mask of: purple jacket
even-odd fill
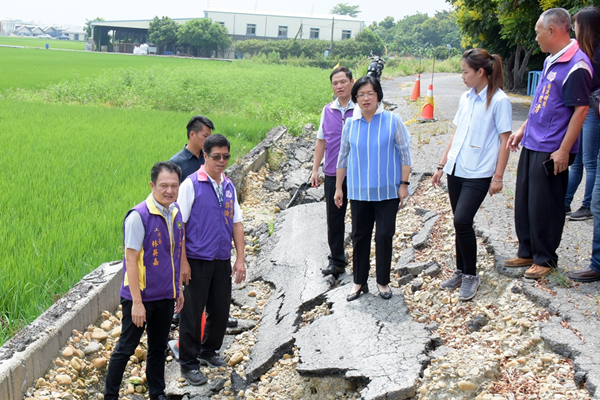
[[[325,175],[330,176],[336,176],[336,168],[339,151],[342,132],[345,120],[352,117],[353,113],[353,108],[348,108],[342,116],[342,111],[332,106],[336,103],[335,101],[325,106],[322,113],[323,117],[322,125],[321,126],[326,144],[326,149],[324,166],[323,170]]]
[[[233,232],[234,200],[234,186],[229,178],[223,177],[223,202],[220,206],[216,192],[203,166],[195,173],[190,176],[194,189],[194,199],[189,218],[186,224],[186,254],[188,258],[206,260],[229,260],[231,255]]]
[[[566,134],[568,126],[574,111],[574,107],[565,105],[565,101],[563,93],[563,87],[574,70],[582,66],[588,68],[591,83],[591,70],[589,58],[579,48],[575,41],[556,62],[547,68],[548,58],[544,61],[544,70],[539,84],[534,95],[530,109],[527,123],[521,144],[527,149],[542,152],[553,152],[559,149]],[[580,140],[579,136],[571,149],[570,153],[578,153]],[[588,105],[589,87],[582,103]]]
[[[143,302],[177,298],[179,291],[180,264],[184,234],[182,218],[178,206],[172,212],[173,232],[171,233],[166,219],[157,208],[151,195],[145,201],[137,205],[128,212],[125,218],[134,210],[140,214],[145,231],[145,235],[142,250],[138,261],[139,285]],[[126,258],[123,262],[123,279],[120,292],[121,297],[132,300],[130,292],[126,266]]]

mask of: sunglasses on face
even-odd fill
[[[230,154],[218,155],[213,155],[215,156],[208,154],[205,155],[211,158],[216,161],[220,161],[222,159],[226,161],[228,161],[229,160],[231,156]]]

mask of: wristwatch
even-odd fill
[[[409,185],[410,185],[410,182],[406,181],[400,181],[401,186],[402,184]]]

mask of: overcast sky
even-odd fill
[[[203,17],[203,12],[207,7],[218,8],[231,8],[262,11],[261,10],[305,13],[326,14],[339,2],[360,6],[359,19],[364,20],[367,25],[374,21],[380,21],[389,15],[397,19],[420,12],[432,15],[437,11],[450,9],[450,5],[443,0],[422,0],[418,1],[400,0],[306,0],[297,1],[267,0],[248,1],[240,0],[202,0],[198,1],[188,0],[177,0],[172,3],[164,0],[107,0],[99,1],[63,0],[3,0],[0,9],[0,19],[11,18],[48,24],[83,26],[86,19],[101,17],[107,20],[122,20],[151,19],[155,16],[177,18]]]

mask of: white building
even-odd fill
[[[69,37],[70,40],[79,41],[86,41],[87,39],[87,34],[83,29],[79,28],[75,28],[71,27],[62,31],[62,34]]]
[[[309,39],[340,40],[354,38],[364,27],[364,22],[352,17],[336,15],[326,15],[239,10],[231,9],[210,8],[204,11],[204,17],[224,25],[233,41],[252,39],[272,40],[283,39]],[[138,44],[147,43],[149,26],[152,20],[123,20],[119,21],[92,21],[92,35],[97,52],[107,47],[108,43],[103,43],[110,34],[116,42],[121,43]],[[130,53],[134,51],[132,46],[119,46],[118,51]],[[179,24],[184,24],[193,18],[171,19]]]
[[[364,22],[348,16],[274,12],[268,11],[255,11],[215,8],[210,8],[204,11],[204,16],[225,26],[233,40],[258,39],[310,39],[341,40],[355,37],[364,27]]]
[[[14,19],[2,19],[4,20],[0,20],[0,35],[7,36],[9,36],[14,30],[16,26],[17,21]]]

